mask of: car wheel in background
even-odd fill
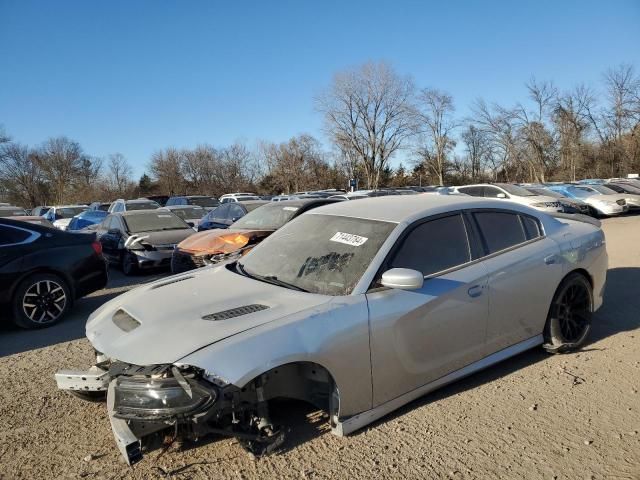
[[[593,305],[593,296],[591,284],[585,276],[576,272],[567,276],[559,286],[552,301],[544,331],[545,349],[552,353],[563,353],[577,349],[585,343],[591,329]]]
[[[51,326],[59,321],[71,307],[72,301],[70,290],[66,282],[59,276],[47,273],[33,274],[21,282],[17,288],[12,300],[13,318],[14,323],[22,328],[33,329]]]
[[[134,275],[138,273],[138,268],[137,261],[134,255],[129,252],[125,251],[123,254],[121,264],[124,275],[129,276]]]

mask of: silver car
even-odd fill
[[[428,392],[541,344],[550,352],[563,352],[582,346],[590,330],[592,312],[601,306],[607,267],[605,239],[597,220],[558,218],[516,203],[462,196],[415,195],[365,199],[355,202],[340,202],[309,211],[281,228],[240,260],[188,272],[139,287],[109,301],[91,315],[86,326],[87,337],[97,351],[97,364],[89,370],[57,372],[58,387],[85,397],[107,393],[107,409],[117,444],[129,464],[141,460],[141,437],[167,429],[189,439],[212,433],[236,437],[245,448],[258,455],[278,449],[284,439],[284,430],[271,422],[269,400],[280,397],[303,399],[327,411],[333,433],[348,435]]]

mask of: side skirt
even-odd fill
[[[543,335],[540,334],[483,358],[458,370],[444,376],[374,408],[338,422],[336,426],[332,428],[332,433],[339,436],[344,436],[354,432],[379,419],[408,403],[446,385],[491,366],[543,343]]]

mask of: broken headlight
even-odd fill
[[[143,378],[119,377],[116,382],[114,389],[114,410],[116,418],[135,419],[145,418],[156,419],[194,414],[204,410],[214,403],[217,397],[217,393],[214,386],[206,386],[199,382],[192,379],[185,379],[185,383],[181,385],[176,378]]]

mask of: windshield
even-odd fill
[[[192,206],[194,207],[180,208],[173,209],[170,211],[183,219],[201,219],[207,212],[203,207],[199,206]]]
[[[11,208],[4,208],[0,209],[0,217],[22,216],[26,216],[26,211],[22,209],[18,208],[13,209]]]
[[[561,193],[554,191],[542,188],[528,188],[526,189],[530,191],[536,195],[547,196],[555,198],[564,198],[564,197]]]
[[[600,185],[590,185],[593,189],[597,190],[599,193],[608,195],[612,194],[616,194],[617,192],[607,187]]]
[[[160,206],[159,204],[153,201],[146,202],[131,202],[126,204],[126,211],[147,210],[151,210],[159,208]]]
[[[495,184],[507,192],[512,195],[519,196],[534,196],[538,194],[536,194],[529,191],[525,188],[516,185],[508,184]]]
[[[78,215],[78,217],[84,219],[88,219],[100,221],[105,218],[108,214],[108,212],[100,210],[95,210],[93,211],[85,211]]]
[[[215,207],[219,205],[219,201],[217,199],[206,197],[193,197],[188,199],[189,204],[207,208],[211,207]]]
[[[71,218],[80,213],[87,210],[87,207],[62,207],[60,208],[56,208],[55,213],[56,219],[65,218]]]
[[[261,206],[251,211],[239,220],[232,224],[232,228],[243,229],[253,229],[276,230],[288,222],[299,208],[298,206],[284,205],[274,201],[274,203]]]
[[[584,187],[577,187],[571,186],[566,188],[566,189],[569,194],[578,198],[587,198],[597,194],[593,191],[588,189],[584,189]]]
[[[241,261],[241,266],[247,274],[270,278],[313,293],[338,296],[350,294],[392,230],[397,226],[393,223],[355,218],[316,214],[306,214],[287,224],[261,243]]]
[[[179,229],[190,229],[191,227],[178,217],[171,212],[156,212],[152,212],[127,216],[122,216],[127,226],[130,233],[138,233],[150,231],[172,230]]]

